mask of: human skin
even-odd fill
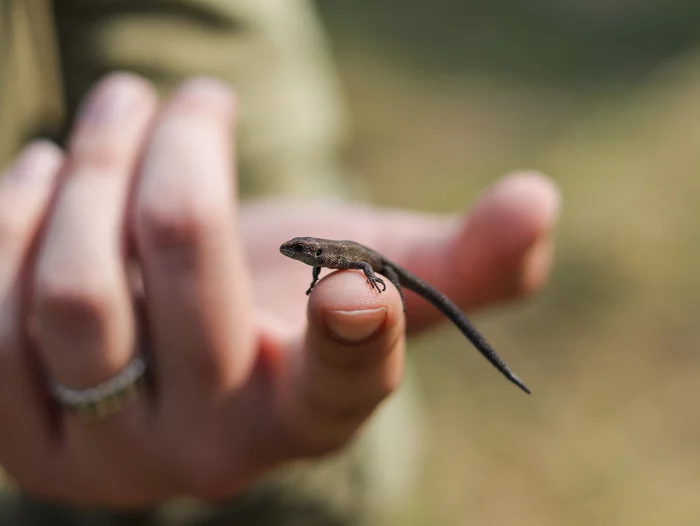
[[[42,140],[26,147],[0,183],[0,463],[26,491],[65,503],[130,508],[151,505],[182,495],[210,499],[231,495],[264,473],[298,458],[315,458],[340,450],[402,382],[406,334],[424,330],[440,321],[439,314],[411,293],[405,315],[398,292],[389,283],[383,295],[370,290],[360,272],[344,271],[325,276],[307,299],[308,268],[278,254],[280,242],[298,235],[353,239],[376,248],[436,286],[468,311],[525,296],[539,289],[547,278],[552,252],[551,232],[558,210],[558,193],[551,181],[533,172],[510,174],[485,193],[469,214],[438,216],[352,204],[276,199],[242,205],[236,197],[234,133],[236,102],[230,88],[212,79],[191,79],[161,104],[147,80],[124,72],[103,78],[86,97],[65,151]],[[64,412],[47,394],[50,380],[75,388],[87,388],[116,375],[143,345],[153,358],[153,385],[125,407],[99,420]]]

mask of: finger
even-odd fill
[[[549,271],[553,246],[551,234],[559,212],[559,192],[551,181],[536,173],[516,173],[505,178],[484,195],[460,230],[458,240],[453,241],[453,250],[464,281],[462,295],[470,288],[469,301],[474,305],[531,293],[542,285]],[[481,290],[476,286],[482,282]]]
[[[379,293],[368,285],[364,273],[356,271],[334,272],[319,282],[310,297],[308,309],[309,324],[305,339],[297,344],[288,356],[288,382],[283,401],[283,415],[299,447],[314,453],[331,450],[343,444],[387,396],[397,388],[403,375],[405,339],[403,309],[398,291],[389,282],[385,292]]]
[[[38,256],[33,301],[34,335],[40,354],[52,379],[65,386],[77,389],[93,387],[115,376],[124,369],[134,355],[135,333],[131,299],[125,274],[124,212],[140,145],[156,107],[155,93],[145,81],[129,74],[113,74],[99,82],[87,99],[70,141],[66,169]]]
[[[247,376],[253,361],[253,315],[249,279],[236,229],[234,170],[230,148],[234,106],[232,94],[228,88],[214,80],[198,79],[186,83],[173,97],[158,122],[144,161],[142,176],[135,199],[134,228],[138,251],[143,266],[147,305],[157,364],[157,379],[164,415],[172,415],[179,420],[199,417],[202,398],[239,383]]]
[[[484,194],[466,220],[458,219],[408,220],[404,216],[384,223],[390,234],[383,236],[387,244],[384,250],[392,257],[442,291],[463,308],[469,310],[499,301],[527,295],[538,289],[544,282],[549,272],[553,246],[551,235],[558,214],[559,202],[558,190],[550,180],[537,173],[525,172],[508,175]],[[439,314],[424,302],[416,300],[415,294],[407,293],[409,324],[412,330],[439,318]]]
[[[73,389],[91,388],[115,377],[126,368],[136,353],[136,334],[132,300],[126,270],[125,211],[141,148],[156,110],[156,93],[146,81],[132,74],[111,74],[100,81],[88,96],[70,140],[66,166],[44,238],[38,252],[35,285],[33,293],[34,339],[51,381]],[[135,473],[143,463],[140,455],[149,441],[144,436],[147,408],[142,395],[137,401],[101,419],[88,419],[64,411],[63,442],[71,463],[71,486],[96,498],[111,498],[147,484],[147,476],[138,477],[138,483],[125,478],[125,473]],[[111,484],[103,484],[106,476]]]
[[[7,172],[0,183],[0,287],[0,462],[25,489],[39,489],[39,485],[48,478],[57,460],[46,400],[46,389],[27,344],[24,328],[24,295],[23,284],[35,239],[48,208],[62,160],[62,155],[59,149],[50,143],[39,141],[26,148],[18,160]]]
[[[132,357],[134,334],[131,301],[125,279],[123,230],[124,210],[140,143],[155,109],[155,97],[147,83],[129,75],[111,75],[98,84],[89,98],[70,143],[68,167],[37,263],[35,302],[39,347],[49,370],[58,382],[72,388],[87,388],[105,381],[123,369]]]

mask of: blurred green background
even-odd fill
[[[444,0],[440,2],[318,1],[339,66],[354,127],[355,141],[347,156],[360,175],[371,182],[373,199],[388,204],[435,211],[462,210],[502,174],[517,168],[535,168],[550,174],[562,188],[563,202],[554,272],[544,292],[520,304],[477,314],[478,325],[534,389],[534,397],[524,397],[495,374],[485,374],[483,360],[474,352],[465,353],[463,339],[451,325],[415,341],[412,350],[428,407],[427,460],[421,478],[420,496],[397,523],[456,525],[695,525],[700,523],[700,251],[700,3],[689,0]]]

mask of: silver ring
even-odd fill
[[[80,390],[66,387],[54,381],[52,387],[52,393],[57,402],[66,409],[72,412],[91,414],[100,417],[119,410],[138,393],[140,381],[146,370],[146,360],[140,355],[132,359],[126,367],[115,376],[101,383],[94,387]]]

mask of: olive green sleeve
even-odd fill
[[[57,131],[64,114],[63,97],[60,77],[58,56],[50,0],[0,0],[0,170],[4,170],[28,141],[38,135],[54,135]]]
[[[68,105],[70,115],[87,88],[100,76],[113,70],[131,70],[152,80],[163,95],[187,77],[205,75],[221,78],[233,85],[239,99],[239,120],[237,141],[241,194],[246,197],[262,195],[315,195],[348,193],[349,178],[344,176],[338,157],[346,138],[345,118],[335,72],[332,67],[325,38],[310,3],[303,0],[199,0],[165,1],[61,0],[56,11]]]

